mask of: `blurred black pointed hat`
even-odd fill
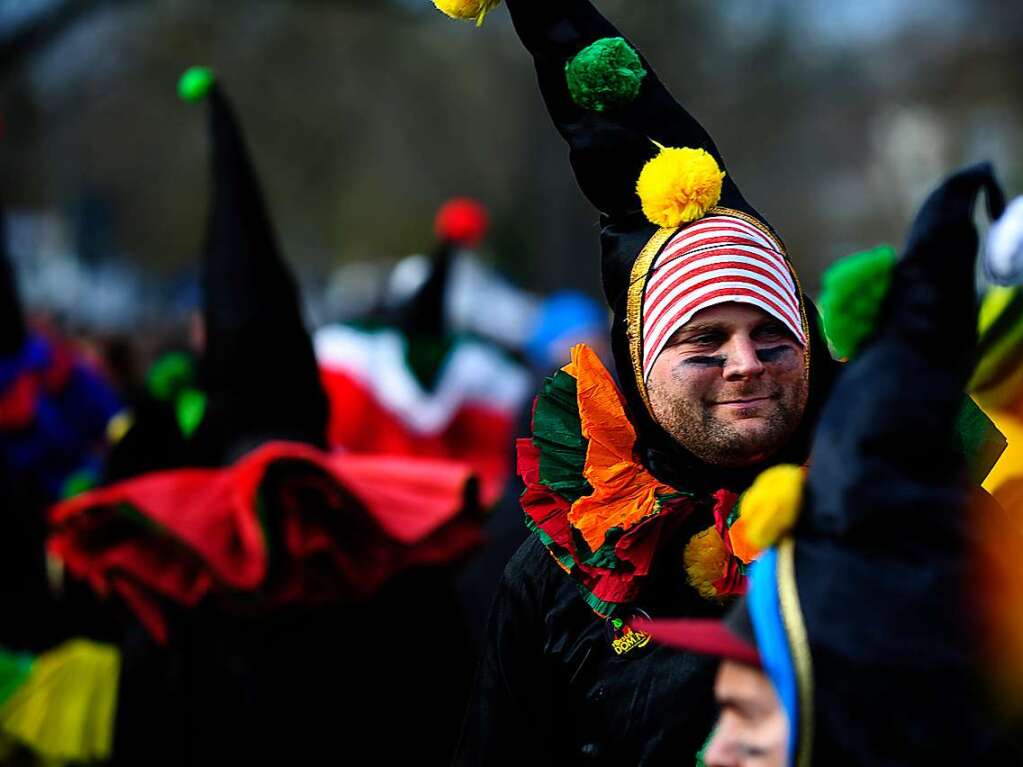
[[[989,213],[996,219],[1005,204],[990,164],[979,164],[953,174],[928,197],[918,214],[884,302],[878,328],[862,352],[840,375],[816,432],[803,512],[795,536],[779,545],[776,568],[750,591],[754,604],[765,588],[775,590],[786,626],[787,642],[795,662],[802,749],[812,748],[815,761],[872,762],[881,753],[890,764],[930,761],[970,763],[999,746],[991,720],[975,691],[981,631],[968,589],[974,584],[970,559],[971,513],[990,500],[969,486],[966,459],[953,433],[976,352],[975,258],[979,240],[972,216],[977,196],[986,191]],[[900,723],[894,728],[878,720],[876,701],[885,700],[885,719]]]
[[[479,203],[469,198],[455,198],[448,201],[439,209],[435,221],[437,243],[431,257],[427,277],[417,289],[395,309],[394,324],[410,337],[443,338],[449,331],[447,313],[447,299],[454,259],[459,251],[477,246],[485,235],[488,224],[487,210]]]
[[[205,326],[205,348],[201,363],[202,385],[209,398],[209,412],[230,453],[273,439],[288,439],[324,445],[328,403],[321,386],[312,343],[304,323],[298,286],[279,250],[277,239],[240,127],[224,94],[207,70],[190,70],[182,81],[182,94],[192,98],[205,96],[209,104],[209,128],[212,139],[212,196],[201,270],[202,303]],[[186,80],[198,80],[194,92],[188,92]]]
[[[10,258],[8,251],[6,220],[3,207],[0,205],[0,356],[12,355],[21,349],[27,337],[27,331],[13,263]]]

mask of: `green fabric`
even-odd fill
[[[1006,439],[979,406],[969,397],[965,397],[956,424],[956,438],[959,446],[966,458],[971,482],[975,485],[980,485],[988,475],[1007,447]]]
[[[23,685],[30,674],[33,661],[33,656],[0,650],[0,706]]]
[[[532,533],[536,534],[545,547],[554,555],[559,563],[564,567],[571,570],[577,565],[571,553],[557,545],[551,537],[537,525],[533,519],[527,515],[525,518],[525,523],[527,527]]]
[[[146,388],[155,399],[164,402],[170,401],[180,392],[186,388],[193,385],[196,377],[195,363],[191,356],[183,352],[171,352],[162,356],[151,365],[146,377]]]
[[[742,496],[740,496],[726,519],[726,525],[729,530],[739,518],[741,515],[741,504]]]
[[[429,336],[413,337],[405,337],[405,354],[407,365],[419,384],[425,391],[430,392],[434,390],[439,380],[450,353],[455,344],[455,336],[448,335],[441,338],[436,338]]]
[[[717,729],[716,725],[711,731],[704,743],[696,755],[696,767],[706,767],[705,758]]]
[[[578,53],[566,66],[566,83],[573,101],[581,108],[592,111],[601,112],[622,107],[630,103],[638,96],[646,71],[637,52],[621,36],[598,40]]]
[[[819,302],[823,326],[830,346],[837,357],[847,359],[853,357],[860,346],[873,330],[890,283],[893,269],[897,259],[895,251],[889,246],[881,246],[848,256],[835,262],[823,275],[823,287]]]
[[[177,398],[175,410],[179,428],[185,437],[191,437],[202,421],[205,414],[207,399],[204,393],[195,389],[186,389]]]
[[[620,527],[615,527],[608,530],[605,534],[605,541],[597,550],[582,558],[582,563],[589,566],[612,570],[616,569],[621,565],[615,550],[618,542],[624,533]],[[586,551],[587,546],[581,535],[573,529],[573,533],[578,539],[578,548]]]
[[[580,497],[592,494],[593,490],[583,476],[587,446],[587,442],[582,436],[575,378],[563,371],[558,371],[555,375],[547,379],[535,405],[533,419],[533,442],[540,453],[540,482],[573,504]]]
[[[178,82],[178,95],[184,101],[193,103],[201,101],[207,96],[215,81],[215,76],[210,68],[199,66],[192,66],[182,75]]]
[[[583,585],[577,581],[576,584],[580,591],[586,604],[595,612],[602,617],[610,617],[614,612],[618,605],[615,603],[603,601],[597,597]]]
[[[97,486],[98,482],[98,478],[94,470],[88,468],[84,468],[75,472],[66,478],[61,487],[61,498],[65,500],[72,498]]]

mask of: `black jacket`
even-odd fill
[[[619,656],[612,648],[606,621],[595,614],[582,599],[574,582],[560,569],[538,538],[530,537],[509,562],[494,600],[474,691],[455,761],[455,765],[544,764],[616,765],[680,765],[696,754],[710,733],[716,714],[712,693],[715,664],[712,660],[647,644]],[[723,607],[703,600],[684,580],[683,549],[690,536],[710,522],[695,515],[661,551],[643,598],[635,606],[651,615],[717,616]]]

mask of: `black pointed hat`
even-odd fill
[[[21,349],[27,337],[27,331],[14,267],[8,253],[6,223],[3,208],[0,206],[0,356],[12,355]]]
[[[994,748],[992,726],[974,690],[980,617],[971,611],[970,506],[984,501],[969,486],[966,459],[953,433],[975,357],[977,302],[974,277],[978,238],[972,215],[977,197],[984,190],[992,219],[1000,216],[1005,202],[990,165],[981,164],[953,174],[928,197],[917,216],[884,303],[879,328],[867,347],[840,376],[816,433],[805,507],[794,542],[779,550],[777,589],[791,609],[803,612],[807,642],[789,636],[794,655],[803,655],[799,686],[806,693],[810,674],[818,691],[803,725],[803,741],[820,732],[814,758],[823,764],[860,752],[854,763],[870,762],[880,752],[889,764],[931,761],[967,763]],[[885,719],[898,727],[877,721],[876,701],[885,700]]]
[[[835,370],[819,329],[815,309],[802,292],[783,243],[768,223],[744,198],[711,137],[693,116],[672,97],[647,62],[587,0],[507,0],[517,33],[534,58],[540,89],[553,122],[569,146],[571,164],[582,192],[601,213],[602,278],[605,296],[615,316],[611,342],[620,381],[642,441],[652,452],[652,468],[661,475],[682,472],[689,476],[714,474],[710,467],[699,465],[699,473],[687,470],[699,462],[674,442],[653,420],[646,390],[645,373],[666,337],[647,339],[647,294],[659,270],[697,246],[682,247],[688,227],[724,225],[733,232],[719,240],[724,247],[752,245],[779,275],[772,279],[785,284],[788,327],[803,343],[811,376],[811,398],[804,427],[781,458],[797,460],[808,444],[809,425]],[[744,298],[718,297],[713,301],[740,300],[763,307],[746,289]],[[659,462],[656,453],[668,454]]]
[[[975,258],[979,241],[972,214],[978,195],[985,190],[991,217],[1000,215],[1004,198],[988,164],[970,167],[949,177],[928,197],[918,214],[882,306],[879,325],[861,353],[844,369],[824,410],[815,439],[804,507],[796,533],[755,569],[749,600],[755,624],[769,625],[774,617],[764,602],[776,602],[792,662],[800,763],[819,762],[873,763],[880,753],[889,764],[978,761],[1000,745],[990,718],[975,689],[982,630],[967,589],[971,584],[971,506],[985,500],[969,487],[966,459],[953,434],[976,352]],[[884,722],[878,720],[876,701],[885,700]]]
[[[324,445],[328,406],[320,382],[312,343],[303,320],[299,291],[291,271],[280,254],[275,233],[240,127],[222,90],[204,70],[191,70],[182,81],[183,96],[188,78],[199,79],[204,87],[197,89],[209,101],[209,127],[213,143],[212,168],[213,189],[201,270],[202,301],[206,342],[201,364],[202,385],[209,398],[209,419],[231,455],[270,439],[288,439]]]

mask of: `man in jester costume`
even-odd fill
[[[980,681],[982,668],[1003,676],[985,638],[991,631],[985,613],[998,584],[981,574],[989,555],[977,543],[986,520],[1004,518],[1004,510],[976,486],[955,427],[978,351],[973,277],[978,238],[973,222],[973,205],[983,190],[993,219],[1001,214],[1003,197],[988,165],[977,165],[950,176],[924,203],[885,294],[877,321],[838,380],[820,419],[807,477],[797,467],[774,467],[756,480],[747,497],[747,522],[761,527],[758,496],[772,483],[789,484],[786,523],[778,525],[778,514],[764,529],[775,542],[751,568],[751,589],[723,620],[638,621],[635,628],[674,648],[721,657],[715,691],[722,714],[702,757],[708,767],[807,765],[1018,764],[1023,756]]]
[[[211,209],[201,267],[205,337],[198,382],[206,403],[168,453],[166,439],[185,422],[157,409],[140,412],[121,443],[137,453],[121,463],[119,480],[54,507],[48,548],[75,578],[125,613],[122,677],[113,755],[119,764],[312,763],[348,740],[368,744],[384,763],[441,763],[451,754],[470,681],[473,658],[450,570],[480,543],[474,472],[462,462],[404,455],[361,455],[327,450],[328,407],[294,278],[280,248],[235,112],[208,70],[189,71],[181,87],[193,100],[207,99],[213,146]],[[417,631],[423,634],[412,648],[406,638]]]
[[[496,596],[477,683],[458,754],[458,764],[526,761],[642,765],[671,763],[700,749],[713,722],[713,664],[699,656],[671,654],[627,627],[633,615],[718,616],[746,587],[744,569],[757,552],[742,530],[740,496],[762,469],[777,462],[804,463],[816,412],[836,370],[780,237],[741,193],[711,138],[693,117],[672,98],[645,61],[586,0],[508,1],[516,30],[535,61],[541,93],[557,129],[569,144],[571,164],[583,192],[601,213],[602,276],[605,296],[614,315],[611,339],[618,383],[587,347],[576,347],[569,365],[549,379],[535,404],[532,437],[519,442],[519,471],[527,486],[521,500],[532,536],[510,561]],[[450,15],[475,18],[497,3],[484,3],[474,15],[461,4],[437,2]]]

